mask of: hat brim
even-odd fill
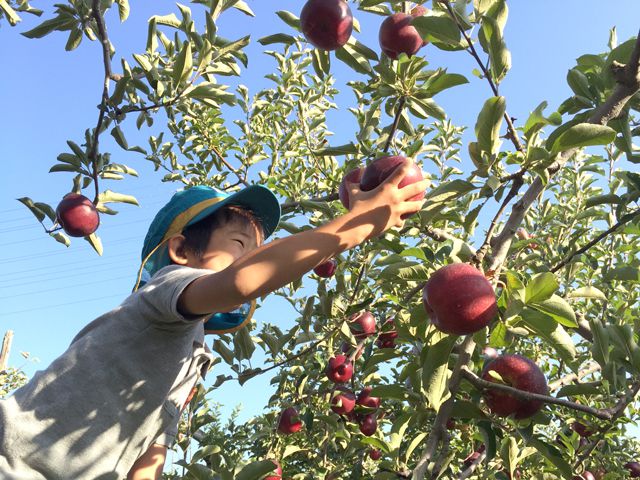
[[[189,226],[207,217],[222,207],[229,205],[238,205],[252,212],[261,223],[264,233],[265,239],[269,237],[276,229],[280,220],[281,210],[278,200],[274,194],[267,188],[261,185],[251,185],[240,191],[230,195],[225,199],[206,208],[188,222],[186,226]]]

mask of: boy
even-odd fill
[[[120,480],[131,471],[130,479],[148,467],[159,475],[154,459],[164,461],[164,450],[188,393],[208,368],[211,357],[204,344],[205,320],[209,332],[233,331],[248,321],[253,300],[293,281],[321,263],[403,222],[402,215],[420,210],[422,202],[409,200],[426,190],[427,181],[397,188],[411,165],[408,161],[373,191],[362,192],[355,183],[349,185],[350,211],[319,227],[262,245],[260,226],[266,239],[276,228],[279,217],[279,203],[270,191],[257,185],[229,196],[203,186],[177,193],[156,216],[145,239],[138,289],[116,308],[93,321],[76,336],[66,352],[12,396],[0,402],[0,471],[4,480],[100,479]],[[204,249],[195,248],[190,228],[231,204],[251,213],[248,223],[236,220],[209,226]]]

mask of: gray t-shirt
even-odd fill
[[[82,479],[119,480],[125,478],[132,464],[154,442],[167,443],[166,435],[176,423],[184,400],[200,375],[204,377],[213,357],[204,344],[203,317],[186,319],[177,312],[177,301],[182,291],[195,279],[212,271],[173,265],[162,269],[141,289],[131,295],[119,306],[94,320],[78,333],[67,350],[45,370],[37,372],[28,384],[19,389],[10,397],[0,401],[0,477],[4,480],[78,480]]]

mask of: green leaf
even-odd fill
[[[406,390],[404,386],[395,384],[397,385],[379,385],[373,386],[371,391],[371,395],[375,397],[395,399],[402,401],[406,400],[407,396]]]
[[[589,81],[586,75],[581,71],[577,68],[573,68],[568,71],[567,78],[567,82],[575,94],[587,98],[593,97],[589,88]]]
[[[442,91],[449,88],[460,85],[468,83],[468,79],[464,76],[459,74],[450,74],[443,71],[439,74],[438,74],[429,80],[426,90],[429,92],[430,96],[433,96]]]
[[[156,16],[151,17],[157,24],[161,25],[170,26],[175,28],[179,28],[183,24],[177,17],[174,13],[161,16],[156,15]]]
[[[511,55],[505,44],[501,27],[497,20],[490,17],[484,16],[482,19],[482,24],[479,37],[484,50],[488,53],[490,60],[490,64],[489,69],[493,80],[497,85],[503,80],[511,67]]]
[[[128,150],[128,144],[124,135],[122,131],[119,126],[115,126],[110,132],[113,137],[121,148],[125,149],[123,150]]]
[[[260,461],[254,462],[246,466],[236,475],[235,480],[258,480],[263,478],[265,474],[272,472],[276,469],[276,465],[270,460],[264,460]]]
[[[118,5],[118,9],[120,21],[123,22],[128,18],[130,12],[129,1],[127,0],[115,0]]]
[[[235,2],[233,6],[233,7],[246,15],[251,17],[255,17],[254,13],[246,2],[242,0],[238,0],[240,1]]]
[[[330,73],[330,57],[329,52],[318,49],[313,49],[311,53],[312,58],[312,62],[314,70],[318,76],[322,78]]]
[[[554,274],[550,272],[546,272],[534,275],[526,286],[525,291],[525,298],[524,300],[525,304],[543,301],[549,299],[556,291],[560,287]]]
[[[556,397],[572,397],[580,395],[598,395],[601,393],[597,385],[589,384],[575,384],[571,385],[565,385],[557,392]]]
[[[174,83],[176,86],[188,80],[191,75],[193,65],[192,64],[192,51],[190,41],[185,41],[181,50],[177,57],[173,67],[173,71],[172,76]]]
[[[276,15],[277,15],[288,25],[296,30],[300,30],[300,22],[299,18],[292,13],[288,11],[276,11]]]
[[[427,437],[428,433],[426,432],[421,432],[416,435],[407,446],[404,456],[406,465],[408,464],[412,453],[423,441]]]
[[[70,16],[59,15],[59,16],[53,18],[45,21],[36,27],[26,32],[22,32],[22,35],[28,38],[40,38],[47,35],[55,30],[68,30],[77,24],[77,20]]]
[[[591,348],[594,360],[596,360],[604,368],[609,362],[609,352],[610,338],[608,330],[605,327],[600,320],[594,318],[589,321],[593,338],[593,344]]]
[[[52,207],[45,203],[39,202],[35,202],[34,205],[49,218],[52,222],[56,222],[56,214]]]
[[[572,478],[572,466],[564,460],[562,454],[553,446],[549,445],[547,441],[543,441],[528,434],[524,434],[522,428],[520,431],[528,446],[532,446],[542,454],[544,458],[545,458],[558,469],[558,473],[562,474],[564,478]]]
[[[554,318],[558,323],[571,328],[577,328],[577,323],[575,314],[569,303],[561,297],[554,294],[548,299],[538,302],[529,302],[530,306]]]
[[[297,41],[295,37],[282,33],[275,34],[260,38],[258,42],[263,45],[268,45],[276,43],[282,43],[286,45],[292,45]]]
[[[426,196],[428,203],[431,204],[446,203],[467,193],[477,188],[472,183],[459,179],[448,181],[431,190]]]
[[[576,356],[576,350],[571,337],[564,328],[551,317],[541,312],[529,307],[525,307],[520,313],[522,321],[530,330],[534,332],[547,342],[558,354],[570,368],[575,369],[574,360]]]
[[[410,411],[397,416],[393,423],[389,437],[389,451],[397,455],[397,452],[400,448],[406,429],[407,429],[412,418],[413,413]]]
[[[45,217],[45,213],[41,209],[36,206],[32,200],[28,197],[24,197],[16,199],[25,205],[41,223]]]
[[[250,335],[249,328],[246,326],[236,331],[233,338],[234,350],[235,357],[240,360],[246,359],[250,359],[252,355],[255,350],[255,345]]]
[[[457,48],[461,47],[460,43],[461,37],[460,31],[452,18],[446,14],[432,11],[428,14],[413,19],[412,24],[418,31],[423,39],[432,42],[437,46],[441,43],[451,47]]]
[[[4,12],[7,17],[10,24],[14,26],[22,20],[20,18],[12,7],[8,4],[6,0],[0,0],[0,9]]]
[[[232,92],[226,91],[227,86],[217,84],[210,82],[202,82],[197,85],[189,87],[185,92],[185,95],[200,100],[213,100],[217,102],[221,102],[231,106],[235,105],[237,100],[235,96]]]
[[[556,138],[550,148],[552,154],[556,154],[560,152],[576,148],[598,145],[606,145],[614,141],[616,134],[615,130],[609,127],[602,125],[587,123],[579,123],[566,130]]]
[[[139,206],[138,202],[136,198],[130,195],[122,194],[114,192],[110,190],[107,190],[99,194],[98,199],[98,203],[126,203],[134,205]]]
[[[57,242],[69,247],[71,243],[69,238],[65,235],[59,232],[54,232],[56,233],[50,233],[50,236],[54,238]]]
[[[456,400],[453,405],[451,414],[451,418],[476,419],[486,419],[486,416],[482,410],[478,407],[476,403],[470,401],[464,400]]]
[[[587,298],[606,301],[607,299],[606,295],[602,291],[595,287],[591,286],[587,286],[573,290],[567,294],[567,298]]]
[[[88,236],[84,237],[84,238],[101,257],[103,253],[103,248],[101,240],[95,233],[93,233]]]
[[[475,127],[475,131],[478,141],[478,145],[481,151],[484,151],[490,154],[496,154],[499,150],[501,144],[500,137],[500,130],[506,109],[506,102],[503,96],[489,98],[485,103],[478,117]]]
[[[427,350],[422,365],[422,385],[429,407],[437,411],[450,395],[447,389],[447,383],[449,375],[448,363],[453,346],[458,338],[453,335],[448,335],[435,331],[429,340],[429,344],[422,347]]]
[[[443,121],[446,117],[446,112],[431,99],[427,98],[427,99],[410,98],[407,103],[409,109],[412,113],[420,118],[425,119],[432,117]]]
[[[57,172],[80,172],[89,173],[82,169],[70,164],[62,163],[64,164],[56,164],[51,167],[49,171],[50,173]]]
[[[335,51],[335,56],[357,72],[364,74],[371,74],[373,70],[366,57],[354,49],[352,45],[347,44]]]
[[[548,103],[545,101],[539,104],[529,116],[524,127],[524,133],[525,137],[530,138],[535,133],[547,125],[551,124],[556,125],[560,125],[562,120],[560,115],[555,112],[548,117],[544,116],[543,112],[547,107]]]
[[[357,154],[359,150],[357,146],[351,142],[350,143],[338,146],[328,147],[313,151],[314,155],[319,156],[335,156],[350,155]]]
[[[234,355],[233,351],[226,346],[219,338],[213,341],[212,347],[214,351],[220,355],[227,364],[233,365],[234,361]]]
[[[624,266],[611,269],[606,271],[604,275],[604,279],[609,282],[612,281],[625,281],[636,282],[640,281],[640,269],[636,267],[632,266]]]
[[[83,33],[81,29],[74,27],[71,31],[65,46],[65,51],[71,51],[75,49],[80,45],[82,38]]]

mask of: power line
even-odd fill
[[[24,273],[37,271],[44,270],[50,270],[58,268],[63,266],[67,266],[81,264],[86,264],[88,260],[80,260],[73,262],[66,262],[62,264],[58,265],[50,265],[38,267],[22,270],[18,273]],[[135,255],[131,252],[126,252],[118,254],[109,256],[109,259],[118,258],[131,255]],[[132,261],[135,263],[139,261],[138,258],[139,252],[136,252],[135,257]],[[111,262],[106,262],[103,264],[111,264]],[[10,282],[13,280],[13,276],[12,279],[6,280]],[[30,278],[27,276],[23,278]],[[117,263],[116,261],[112,263]]]
[[[42,293],[64,290],[72,289],[78,287],[83,287],[88,285],[92,285],[99,284],[109,281],[119,280],[126,279],[130,279],[132,283],[135,281],[134,274],[129,274],[131,275],[122,276],[90,282],[85,282],[78,284],[65,285],[65,286],[47,289],[28,292],[17,294],[13,294],[6,296],[0,298],[0,300],[11,298],[34,295]]]
[[[83,274],[88,274],[100,272],[108,272],[118,270],[122,270],[122,267],[115,267],[112,265],[128,263],[132,265],[132,271],[137,271],[138,267],[135,260],[129,259],[123,259],[118,261],[101,264],[94,266],[90,266],[83,270],[74,269],[74,273],[67,275],[59,275],[60,272],[47,272],[50,274],[29,275],[18,277],[12,277],[9,279],[4,281],[0,280],[0,288],[10,288],[28,285],[32,285],[35,283],[53,280],[56,281],[68,278],[77,277]],[[17,281],[25,280],[29,278],[29,281],[22,283],[14,283]]]
[[[61,304],[50,305],[21,310],[7,312],[0,314],[0,316],[6,316],[20,314],[34,311],[45,310],[50,310],[54,308],[62,307],[70,305],[82,304],[105,299],[117,297],[126,298],[131,292],[124,293],[126,294],[121,293],[87,299],[80,300],[78,301],[61,303]]]

